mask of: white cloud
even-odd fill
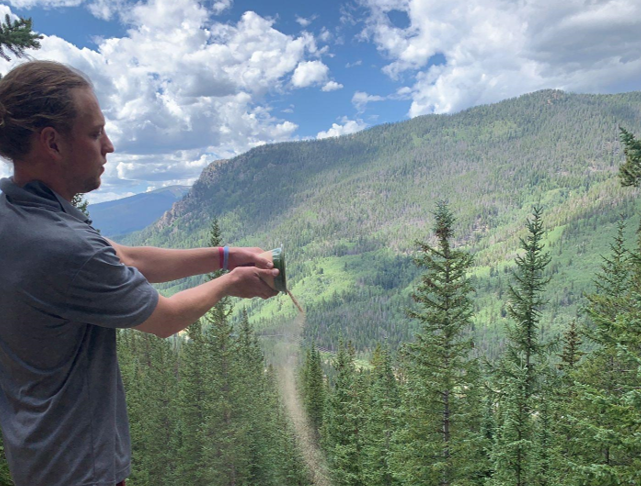
[[[297,81],[302,85],[327,82],[328,68],[318,60],[307,63],[306,58],[319,56],[312,34],[287,35],[275,29],[273,20],[264,18],[253,12],[247,12],[235,23],[212,22],[211,11],[191,0],[151,0],[118,13],[130,27],[127,36],[98,40],[98,49],[79,48],[58,37],[44,35],[41,49],[30,53],[33,58],[55,60],[69,64],[86,73],[92,80],[107,121],[107,131],[117,147],[107,166],[103,187],[96,193],[130,192],[144,181],[190,181],[197,177],[204,166],[213,160],[231,157],[258,145],[292,139],[299,126],[273,115],[264,95],[283,92],[291,87],[292,74],[298,69]],[[0,73],[4,74],[21,60],[6,62],[0,59]]]
[[[322,91],[326,92],[338,90],[343,88],[343,85],[334,81],[329,81],[323,86]]]
[[[217,0],[213,3],[212,8],[214,12],[214,13],[219,14],[228,9],[231,8],[232,4],[233,4],[233,0]]]
[[[371,40],[389,61],[383,70],[394,80],[404,73],[413,76],[411,116],[429,113],[452,112],[478,104],[491,102],[543,88],[557,88],[580,92],[615,92],[640,88],[641,68],[641,3],[636,0],[571,0],[564,2],[549,0],[529,0],[522,2],[497,0],[359,0],[369,11],[362,37]],[[389,20],[388,13],[394,9],[408,13],[409,25],[405,28],[398,28]],[[435,56],[444,58],[446,64],[430,65]]]
[[[318,39],[326,43],[330,41],[331,41],[334,36],[333,35],[326,27],[322,27],[320,34],[318,35]]]
[[[354,133],[362,130],[366,128],[368,125],[359,119],[355,120],[350,120],[344,117],[341,121],[342,124],[333,123],[330,129],[326,131],[322,131],[317,134],[317,139],[321,139],[340,136]]]
[[[329,68],[320,61],[316,60],[314,61],[305,61],[298,64],[292,77],[292,83],[294,87],[301,88],[308,87],[313,85],[322,83],[326,81],[329,73]]]
[[[127,0],[94,0],[88,3],[88,10],[96,17],[105,20],[109,20],[117,14],[124,16],[129,7],[127,5]]]
[[[383,101],[387,98],[377,95],[370,95],[365,92],[356,91],[352,98],[352,102],[359,112],[363,111],[368,103],[373,102]]]
[[[314,15],[308,18],[306,18],[296,15],[295,18],[297,23],[303,27],[306,27],[310,25],[317,17],[318,16]]]
[[[21,9],[26,9],[38,6],[51,8],[56,7],[73,7],[82,4],[86,0],[8,0],[7,4],[8,3],[12,6]]]

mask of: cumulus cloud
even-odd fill
[[[352,98],[352,102],[359,112],[363,112],[369,102],[374,102],[383,101],[387,98],[377,95],[371,95],[365,92],[357,91]]]
[[[580,92],[615,92],[639,88],[638,81],[641,75],[641,3],[635,0],[574,0],[568,3],[549,0],[530,0],[523,2],[494,0],[359,0],[368,11],[362,38],[372,41],[389,61],[383,71],[394,79],[407,74],[414,78],[410,116],[457,111],[477,104],[488,103],[543,88],[557,88]],[[388,15],[394,10],[405,12],[409,18],[408,26],[396,27]]]
[[[71,7],[81,5],[86,0],[8,0],[8,4],[14,7],[22,9],[22,8],[26,8],[26,9],[38,6],[51,8],[56,7]]]
[[[228,9],[231,8],[233,1],[231,0],[218,0],[213,3],[212,8],[214,12],[214,13],[219,14]]]
[[[343,88],[343,85],[334,81],[329,81],[323,86],[322,91],[326,92],[338,90]]]
[[[231,157],[258,145],[292,139],[298,125],[272,115],[266,95],[273,92],[283,92],[293,84],[298,87],[328,82],[328,67],[318,60],[306,61],[308,57],[318,57],[318,51],[312,34],[287,35],[274,28],[274,21],[248,11],[235,23],[212,22],[211,9],[191,0],[151,0],[146,3],[135,4],[122,13],[131,27],[126,36],[99,40],[97,49],[79,48],[56,36],[43,36],[41,49],[30,53],[33,58],[56,60],[77,67],[91,78],[107,121],[107,130],[118,151],[110,157],[102,191],[117,193],[117,187],[128,190],[128,181],[157,181],[193,181],[206,164],[217,159]],[[0,61],[0,73],[4,74],[21,60],[10,62]],[[13,0],[23,2],[36,0]]]
[[[306,18],[296,15],[295,18],[296,22],[303,27],[306,27],[310,25],[317,17],[316,15]]]
[[[9,5],[17,8],[28,9],[35,7],[53,8],[86,6],[89,11],[95,16],[104,20],[110,20],[115,14],[119,14],[128,9],[127,0],[8,0]]]
[[[308,87],[313,85],[320,84],[326,81],[329,73],[329,68],[320,61],[316,60],[314,61],[305,61],[298,64],[292,77],[292,83],[294,87],[301,88]]]
[[[318,35],[318,39],[326,43],[331,41],[334,37],[334,35],[325,27],[324,26],[321,30],[320,34]]]
[[[124,16],[128,8],[126,0],[95,0],[90,2],[89,2],[87,6],[90,12],[96,17],[105,20],[110,20],[117,14]]]
[[[366,128],[368,125],[359,119],[355,120],[344,118],[341,121],[342,124],[334,123],[332,125],[327,131],[322,131],[317,134],[317,139],[322,139],[350,134],[360,131]]]

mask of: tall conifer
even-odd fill
[[[414,341],[404,346],[402,364],[405,384],[400,415],[401,424],[395,438],[394,466],[396,477],[410,484],[431,484],[445,486],[473,481],[476,453],[479,448],[481,408],[470,409],[465,405],[469,395],[476,392],[478,376],[472,372],[475,360],[471,357],[472,343],[470,338],[472,305],[469,295],[473,290],[466,276],[473,258],[466,252],[452,248],[454,218],[445,202],[437,204],[435,230],[437,247],[419,242],[420,255],[416,260],[417,264],[427,269],[413,298],[418,304],[419,310],[409,312],[410,317],[418,320],[421,327]]]
[[[545,347],[541,340],[539,327],[542,309],[545,302],[543,292],[549,280],[543,273],[550,260],[549,254],[543,251],[543,228],[540,207],[533,207],[533,218],[526,222],[528,236],[520,241],[524,253],[516,257],[516,269],[513,275],[514,283],[509,287],[510,302],[508,313],[513,322],[507,329],[508,344],[498,372],[499,406],[497,433],[492,453],[495,473],[490,484],[499,485],[529,486],[539,484],[547,484],[550,474],[547,466],[550,460],[546,456],[545,444],[549,441],[546,434],[536,428],[546,426],[535,422],[535,415],[549,412],[540,408],[547,387],[544,381],[547,370]]]
[[[179,406],[178,415],[180,422],[179,432],[180,444],[177,452],[178,456],[177,477],[186,483],[195,486],[205,486],[209,484],[207,471],[209,467],[204,461],[204,451],[206,446],[205,433],[206,413],[205,415],[206,404],[216,392],[208,378],[207,372],[209,348],[206,343],[203,333],[203,323],[199,320],[189,326],[186,330],[180,355],[180,382],[178,398]],[[220,227],[216,218],[213,218],[210,229],[209,242],[211,247],[220,246],[222,240]],[[209,280],[219,276],[221,271],[208,276]]]
[[[369,405],[364,430],[363,465],[365,482],[369,486],[392,486],[400,483],[394,476],[390,462],[392,447],[392,436],[396,426],[395,416],[400,403],[399,390],[392,366],[389,350],[378,345],[373,354],[372,359],[373,368],[369,389]]]
[[[617,484],[638,484],[641,480],[641,439],[638,434],[641,429],[641,371],[641,315],[638,304],[641,300],[641,260],[638,249],[632,254],[625,249],[623,232],[625,225],[621,222],[613,244],[610,257],[604,259],[601,272],[597,277],[595,293],[588,296],[588,314],[591,319],[591,326],[586,329],[586,334],[597,348],[585,358],[577,372],[578,390],[574,411],[576,423],[575,431],[580,445],[576,470],[576,484],[611,486]]]
[[[121,331],[121,359],[123,366],[123,382],[127,390],[127,401],[130,425],[132,448],[132,469],[131,482],[140,486],[153,486],[167,484],[168,479],[174,478],[176,467],[176,403],[174,399],[177,393],[176,366],[176,355],[169,340],[163,340],[152,335],[130,330]]]
[[[323,443],[327,454],[331,474],[336,486],[367,486],[363,475],[362,455],[363,441],[363,428],[364,416],[362,406],[362,396],[354,363],[355,351],[350,341],[345,347],[341,339],[334,365],[336,373],[336,380],[334,388],[328,398],[323,427]]]
[[[318,440],[322,425],[326,396],[326,387],[323,373],[321,356],[320,352],[312,341],[311,345],[306,351],[305,360],[303,364],[302,373],[302,388],[303,402],[308,419]]]

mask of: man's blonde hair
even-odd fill
[[[33,135],[46,127],[52,127],[63,133],[68,134],[77,115],[77,111],[71,92],[75,88],[93,87],[87,77],[77,70],[59,63],[50,61],[30,61],[16,67],[0,80],[0,155],[14,161],[23,157],[29,153]]]

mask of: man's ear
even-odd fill
[[[64,141],[61,133],[52,127],[44,127],[37,136],[37,142],[41,150],[55,160],[59,160],[63,157]]]

